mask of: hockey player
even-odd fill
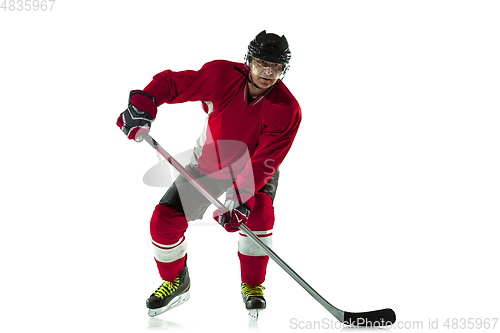
[[[139,140],[141,132],[148,131],[157,114],[158,106],[165,103],[169,104],[201,100],[203,109],[208,115],[206,124],[194,150],[192,162],[185,168],[217,198],[226,192],[225,204],[228,212],[214,211],[214,218],[229,232],[237,231],[241,223],[245,223],[266,245],[271,246],[274,221],[273,203],[276,193],[279,174],[278,168],[288,152],[296,135],[301,119],[300,106],[282,80],[288,68],[291,55],[286,38],[263,30],[251,41],[243,64],[220,60],[207,63],[198,71],[189,70],[178,72],[167,70],[155,75],[152,81],[142,90],[131,91],[128,108],[118,117],[117,124],[129,139]],[[190,221],[202,218],[211,203],[180,175],[156,206],[151,219],[150,227],[155,259],[163,283],[146,301],[150,316],[155,316],[185,302],[189,297],[190,281],[187,264],[187,243],[184,235]],[[263,294],[268,256],[248,238],[240,232],[238,244],[238,251],[241,273],[241,293],[246,307],[254,315],[267,306]]]

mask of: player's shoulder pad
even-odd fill
[[[214,60],[207,63],[202,67],[203,75],[207,80],[208,86],[204,88],[212,90],[211,97],[212,101],[224,99],[229,91],[240,85],[245,78],[235,67],[242,69],[244,68],[244,64],[223,60]]]

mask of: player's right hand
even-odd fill
[[[117,126],[124,132],[128,139],[132,140],[141,141],[140,134],[145,132],[149,133],[153,119],[152,115],[144,111],[139,110],[134,104],[130,104],[126,110],[120,114],[117,120]]]
[[[151,125],[155,118],[157,113],[158,104],[154,96],[140,90],[132,90],[129,96],[128,107],[125,111],[121,113],[117,120],[117,125],[125,134],[130,140],[142,141],[141,133],[148,132],[150,131]]]

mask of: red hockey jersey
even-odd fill
[[[248,100],[248,79],[241,71],[247,72],[243,64],[220,60],[206,63],[200,70],[176,72],[167,70],[157,74],[144,90],[155,97],[159,105],[166,103],[180,103],[188,101],[201,101],[204,110],[208,115],[206,124],[194,150],[192,163],[204,174],[211,177],[229,179],[236,176],[238,187],[257,191],[263,187],[276,171],[288,152],[296,135],[301,119],[300,106],[292,94],[282,82],[274,86],[253,101]]]

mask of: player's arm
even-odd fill
[[[165,103],[180,103],[188,101],[207,100],[210,96],[210,87],[213,85],[211,81],[215,80],[214,62],[205,64],[199,71],[188,70],[180,72],[176,72],[169,70],[164,71],[155,75],[150,83],[142,90],[135,90],[130,93],[129,102],[127,109],[121,113],[117,120],[117,125],[125,134],[130,139],[138,139],[141,132],[149,132],[152,123],[155,119],[157,114],[158,106]]]

